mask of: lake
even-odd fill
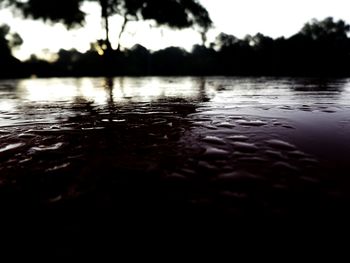
[[[118,220],[128,220],[132,217],[162,218],[182,220],[192,218],[224,218],[271,217],[340,216],[348,210],[350,187],[349,172],[350,164],[350,79],[281,78],[195,77],[141,77],[137,78],[85,78],[6,80],[0,81],[0,179],[1,205],[6,208],[39,209],[64,219],[69,210],[69,217],[96,213],[115,220],[114,211],[119,213]]]

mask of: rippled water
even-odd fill
[[[161,199],[166,205],[181,204],[188,207],[232,215],[263,214],[282,214],[333,211],[338,205],[348,201],[349,196],[350,116],[350,79],[330,80],[274,78],[227,78],[219,77],[197,78],[155,78],[108,78],[2,80],[0,83],[0,184],[6,198],[0,202],[5,203],[13,199],[23,199],[27,203],[56,204],[90,196],[98,203],[145,205]]]

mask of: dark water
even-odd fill
[[[164,223],[168,220],[192,221],[214,218],[219,219],[294,217],[342,217],[348,210],[350,187],[349,173],[350,159],[350,81],[346,79],[333,80],[273,78],[176,78],[170,78],[60,79],[6,80],[0,82],[0,202],[6,210],[45,212],[44,221],[60,218],[57,229],[75,230],[79,236],[94,225],[91,221],[84,223],[87,218],[97,214],[109,228],[116,219],[125,223],[132,219]]]

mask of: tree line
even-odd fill
[[[253,76],[328,76],[336,77],[350,76],[350,40],[348,36],[350,26],[342,20],[335,20],[330,17],[320,21],[313,20],[305,24],[300,31],[288,38],[282,37],[274,39],[259,33],[253,36],[248,35],[242,39],[223,33],[219,34],[213,42],[206,45],[195,45],[190,53],[179,47],[170,47],[156,51],[151,51],[140,45],[136,45],[130,49],[120,50],[109,50],[102,56],[97,47],[99,43],[91,44],[91,48],[85,53],[81,53],[76,50],[60,50],[57,55],[57,60],[53,62],[41,60],[33,55],[28,61],[21,62],[11,57],[11,49],[21,44],[20,36],[10,31],[9,27],[2,26],[0,32],[0,45],[1,67],[5,67],[0,73],[1,77],[27,77],[33,75],[41,77],[56,76],[81,76],[128,75],[132,76],[155,75],[220,75]]]

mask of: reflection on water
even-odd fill
[[[0,157],[1,185],[23,194],[26,201],[52,203],[79,198],[90,194],[99,200],[108,200],[112,203],[128,200],[141,206],[159,202],[179,203],[209,210],[214,208],[231,215],[261,214],[270,213],[275,214],[328,211],[340,200],[348,200],[349,181],[346,175],[349,168],[348,159],[350,155],[350,81],[346,79],[326,81],[312,79],[234,78],[211,77],[207,78],[130,78],[34,79],[0,82]]]
[[[83,78],[81,79],[44,79],[24,80],[19,82],[16,88],[16,92],[21,100],[32,102],[63,102],[72,103],[78,98],[84,98],[85,100],[92,101],[97,105],[103,106],[107,104],[111,93],[115,102],[148,102],[162,98],[172,97],[189,98],[195,97],[198,92],[198,87],[197,83],[199,80],[188,78],[169,79],[163,78],[128,78],[106,79],[99,79]],[[112,93],[107,92],[105,91],[111,91]]]

